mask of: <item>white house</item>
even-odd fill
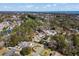
[[[58,33],[54,30],[43,30],[46,35],[53,35],[53,36]]]

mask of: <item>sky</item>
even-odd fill
[[[0,3],[0,11],[79,11],[79,3]]]

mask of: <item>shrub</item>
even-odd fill
[[[29,47],[25,47],[27,48],[22,48],[22,50],[20,52],[21,55],[26,56],[24,55],[29,55],[31,53],[32,49]]]

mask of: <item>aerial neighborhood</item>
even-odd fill
[[[46,13],[20,13],[16,12],[18,13],[0,13],[0,56],[67,56],[71,55],[69,56],[74,56],[79,55],[79,15],[75,14],[62,14]]]

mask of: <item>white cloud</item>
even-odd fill
[[[45,6],[47,7],[51,7],[51,5],[49,4],[47,5]]]
[[[35,9],[39,9],[39,7],[35,7]]]
[[[57,6],[57,4],[53,4],[53,6]]]
[[[49,4],[43,7],[44,8],[50,8],[54,6],[57,6],[57,4],[52,4],[54,5],[51,4]]]
[[[22,5],[24,6],[19,6],[19,8],[29,9],[34,7],[34,5]]]
[[[2,7],[5,8],[9,8],[6,6]]]
[[[52,6],[49,4],[46,5],[41,7],[45,9],[46,8],[48,8]]]
[[[26,5],[26,8],[32,8],[34,6],[32,5]]]

